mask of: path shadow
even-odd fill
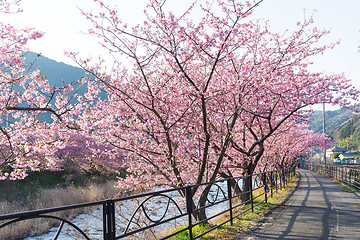
[[[304,174],[306,178],[307,188],[306,194],[304,199],[302,202],[301,207],[298,207],[295,211],[293,215],[292,215],[288,225],[285,230],[281,235],[276,238],[279,239],[285,239],[286,236],[288,236],[292,229],[295,223],[297,218],[306,206],[306,202],[308,201],[310,193],[310,183],[308,175],[304,172],[303,174]]]

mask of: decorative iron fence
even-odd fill
[[[312,164],[314,165],[307,164],[306,167],[308,169],[327,176],[345,184],[351,187],[360,191],[360,169],[338,165],[326,165],[326,166],[322,164]]]
[[[56,240],[61,235],[66,234],[71,239],[98,239],[111,240],[129,237],[150,239],[148,238],[168,239],[180,234],[186,233],[189,239],[197,239],[215,229],[227,223],[233,224],[233,219],[249,211],[254,211],[254,207],[268,200],[278,189],[284,187],[295,173],[295,167],[281,170],[265,172],[247,176],[232,178],[174,189],[162,190],[131,196],[114,199],[46,209],[4,215],[0,216],[0,237],[2,231],[24,221],[34,221],[40,219],[50,219],[56,222],[57,231],[52,231],[52,239]],[[59,215],[59,212],[65,212],[92,207],[92,217],[97,220],[91,220],[92,228],[98,223],[102,226],[96,226],[97,232],[80,227],[79,220],[68,219],[65,214]],[[193,233],[197,225],[211,222],[211,228],[197,235]],[[241,190],[245,179],[250,180],[250,185],[248,191]],[[213,224],[212,220],[222,215],[223,222]],[[201,212],[205,213],[205,218],[195,220],[194,216],[198,216]],[[203,196],[206,192],[206,203],[202,205],[200,200]],[[250,195],[250,199],[243,199],[246,194]],[[203,194],[197,194],[198,190],[203,190]],[[12,228],[16,231],[16,226]]]

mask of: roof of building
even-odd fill
[[[355,153],[343,153],[338,156],[341,158],[349,158],[360,157],[360,154],[359,153],[355,154],[357,153],[353,154]]]
[[[328,151],[337,152],[347,152],[348,150],[342,148],[335,146],[337,147],[334,147],[330,149],[328,149]]]

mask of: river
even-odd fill
[[[151,222],[145,217],[144,210],[145,210],[149,217],[155,221],[160,219],[165,212],[167,216],[163,219],[167,219],[180,213],[176,205],[178,205],[180,209],[184,214],[186,211],[183,201],[176,192],[173,192],[164,196],[157,196],[148,201],[144,204],[144,208],[139,208],[128,228],[133,230],[142,226],[146,226]],[[87,214],[80,214],[75,217],[71,221],[88,235],[90,239],[103,239],[103,223],[102,218],[103,212],[102,205],[100,205]],[[128,200],[117,202],[115,206],[116,218],[116,236],[122,234],[126,228],[135,210],[146,198],[138,198],[140,199]],[[187,223],[187,215],[181,218],[158,226],[146,231],[141,235],[137,235],[137,238],[142,238],[149,239],[158,237],[167,233],[172,229],[181,226],[185,226]],[[223,200],[226,195],[227,189],[226,184],[220,183],[221,190],[215,186],[212,187],[209,193],[208,198],[210,202]],[[68,224],[64,224],[61,233],[57,239],[59,240],[82,239],[81,235],[73,228]],[[52,240],[57,233],[58,227],[52,227],[48,233],[33,237],[28,237],[24,240]],[[206,212],[207,216],[211,216],[228,208],[228,202],[226,201],[217,205],[207,208]],[[172,201],[168,201],[171,197]],[[165,207],[169,204],[168,208]]]

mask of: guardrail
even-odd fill
[[[306,167],[308,169],[327,176],[345,184],[351,187],[360,191],[360,169],[352,168],[343,166],[333,165],[314,164],[313,165],[307,164]]]
[[[288,181],[295,173],[295,167],[281,170],[265,172],[247,176],[232,178],[195,185],[191,185],[181,188],[156,191],[142,194],[114,199],[32,211],[4,215],[0,216],[0,239],[1,232],[8,228],[16,229],[16,225],[24,221],[49,220],[55,221],[57,231],[52,231],[53,239],[57,239],[62,234],[68,234],[68,238],[79,239],[99,239],[110,240],[119,239],[131,236],[148,239],[151,233],[153,238],[168,239],[180,234],[186,233],[189,239],[197,239],[215,229],[227,223],[233,224],[233,219],[249,211],[254,211],[254,207],[263,202],[267,202],[268,198],[272,196],[274,192],[286,185]],[[91,216],[91,225],[95,225],[95,222],[101,223],[96,232],[81,227],[81,221],[67,218],[66,211],[85,208],[91,208],[93,212]],[[199,225],[207,223],[213,219],[226,214],[225,221],[215,224],[211,224],[211,228],[195,236],[194,228]],[[199,206],[199,200],[203,194],[192,193],[195,188],[203,190],[207,188],[206,204]],[[249,192],[240,191],[245,178],[251,181]],[[198,221],[193,216],[202,211],[206,211],[206,218]],[[241,197],[250,192],[250,199],[240,201]],[[174,229],[169,232],[164,229]],[[65,213],[60,216],[60,212]]]

